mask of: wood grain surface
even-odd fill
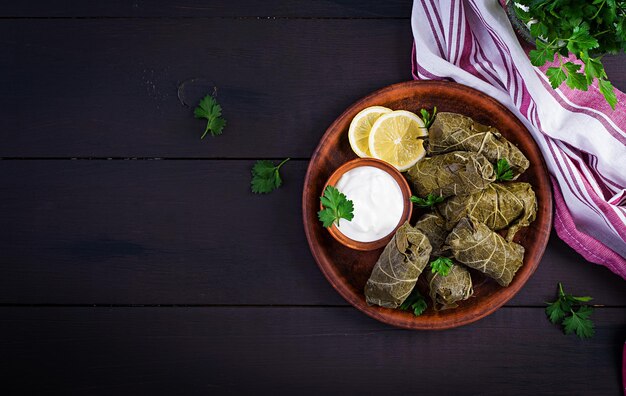
[[[202,2],[197,0],[81,2],[75,0],[12,2],[0,7],[0,268],[0,349],[6,394],[216,394],[266,391],[310,394],[329,393],[520,394],[619,394],[619,356],[626,331],[626,289],[623,281],[602,267],[588,263],[552,234],[545,255],[535,274],[506,306],[475,324],[444,332],[409,332],[378,323],[349,306],[327,283],[309,252],[301,220],[301,196],[307,163],[323,132],[338,115],[359,98],[383,86],[410,79],[411,1],[256,1]],[[597,335],[587,342],[563,335],[544,318],[544,302],[553,299],[560,280],[570,292],[594,296]],[[257,196],[249,192],[250,170],[256,158],[279,159],[294,157],[281,171],[286,184],[271,195]],[[228,123],[223,136],[199,141],[204,123],[193,118],[192,106],[215,86]],[[616,86],[626,90],[626,56],[604,58],[608,75]]]
[[[626,308],[605,309],[594,313],[598,334],[587,342],[565,336],[545,319],[542,310],[530,308],[504,308],[475,324],[439,332],[420,332],[397,329],[371,319],[352,308],[294,307],[98,308],[4,308],[0,320],[3,336],[0,343],[5,363],[3,388],[21,393],[106,394],[248,394],[358,394],[495,395],[509,394],[530,395],[620,395],[619,364],[625,326]]]

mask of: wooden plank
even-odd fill
[[[0,77],[0,133],[0,157],[275,157],[282,156],[309,157],[329,124],[349,105],[360,97],[383,86],[410,78],[411,29],[408,21],[388,20],[274,20],[222,19],[96,20],[75,19],[71,20],[5,20],[0,23]],[[212,92],[215,84],[218,88],[218,97],[228,124],[222,137],[199,141],[205,124],[193,118],[193,111],[180,103],[177,93],[181,89],[186,102],[194,106],[203,95]]]
[[[304,158],[309,157],[327,127],[348,105],[374,90],[389,84],[410,79],[411,30],[407,20],[392,20],[178,19],[132,20],[73,19],[69,20],[3,20],[0,24],[0,52],[6,55],[0,58],[0,135],[0,157],[188,157],[221,158],[290,156]],[[218,86],[218,96],[229,124],[221,137],[199,141],[204,123],[193,118],[192,110],[182,105],[176,94],[182,85],[186,102],[194,105],[204,93],[212,92],[213,84]],[[626,88],[626,56],[606,60],[607,70],[617,87]]]
[[[403,394],[408,393],[437,394],[525,395],[540,394],[563,395],[582,394],[605,395],[620,394],[620,357],[626,323],[626,309],[597,309],[592,316],[597,328],[595,337],[586,341],[565,335],[547,321],[541,308],[505,308],[472,325],[442,332],[420,332],[395,329],[368,318],[351,308],[240,308],[0,308],[1,348],[3,355],[5,380],[2,387],[24,394],[38,393],[117,394],[200,394],[249,393],[348,394],[367,393]]]
[[[118,0],[90,3],[74,0],[68,1],[37,1],[19,2],[3,5],[0,16],[5,17],[258,17],[294,17],[375,18],[388,17],[395,18],[410,18],[412,0],[388,0],[383,2],[374,0],[354,1],[343,1],[271,0],[267,1],[237,0],[226,2],[210,2],[198,0],[179,0],[171,1],[165,0],[135,1],[131,2]]]
[[[291,161],[282,169],[285,186],[266,196],[253,195],[249,189],[251,160],[72,161],[28,160],[27,161],[0,161],[0,273],[0,303],[9,304],[297,304],[346,304],[323,278],[312,258],[304,234],[301,217],[301,193],[307,161]],[[555,295],[556,282],[562,281],[570,291],[594,296],[597,304],[624,305],[626,293],[622,280],[604,268],[588,263],[554,236],[534,277],[509,304],[541,306]]]

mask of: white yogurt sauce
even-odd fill
[[[370,166],[361,166],[350,170],[343,174],[335,186],[341,192],[346,195],[348,199],[353,201],[354,207],[354,218],[350,221],[340,219],[338,230],[352,240],[363,242],[371,242],[382,238],[391,233],[400,221],[404,208],[403,196],[399,185],[391,175],[380,169]]]

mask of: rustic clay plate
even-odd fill
[[[326,131],[313,155],[304,181],[303,200],[303,217],[306,234],[311,251],[322,272],[334,288],[350,303],[371,317],[394,326],[413,329],[445,329],[459,326],[473,322],[493,312],[514,296],[526,282],[538,266],[548,241],[552,219],[552,198],[547,171],[539,149],[524,125],[507,109],[492,98],[476,90],[456,83],[429,81],[410,81],[389,86],[373,93],[349,107]],[[365,107],[380,105],[396,110],[401,109],[418,113],[421,108],[432,109],[435,105],[440,112],[454,112],[466,115],[483,124],[494,126],[508,139],[518,146],[530,161],[530,167],[518,180],[531,183],[536,193],[539,207],[535,222],[517,233],[515,240],[525,247],[524,263],[508,287],[501,287],[494,281],[473,270],[471,274],[474,285],[474,296],[460,303],[458,308],[437,312],[432,309],[432,302],[428,298],[429,308],[419,318],[409,312],[367,305],[363,293],[364,286],[382,249],[365,252],[349,249],[333,239],[327,230],[323,228],[317,218],[320,197],[324,185],[333,171],[346,162],[357,157],[350,148],[347,133],[349,125],[353,117]],[[427,287],[422,276],[417,286],[424,296],[428,296]],[[425,212],[414,210],[413,222]]]

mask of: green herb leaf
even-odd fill
[[[576,311],[571,311],[572,315],[563,319],[563,325],[565,334],[570,334],[574,332],[580,339],[591,338],[595,334],[594,325],[592,321],[589,318],[592,312],[592,307],[582,306]]]
[[[537,49],[529,51],[529,55],[531,62],[534,66],[540,66],[544,65],[548,61],[553,61],[555,53],[555,49],[550,46],[542,40],[537,40],[536,45]]]
[[[586,91],[588,87],[588,83],[585,74],[578,72],[582,65],[571,63],[573,62],[568,62],[563,65],[567,71],[567,76],[566,83],[570,88],[575,89]]]
[[[560,300],[557,300],[549,305],[546,309],[546,313],[551,323],[556,324],[561,322],[565,317],[567,312],[562,309]]]
[[[415,286],[411,293],[404,302],[400,305],[399,310],[412,311],[415,316],[420,316],[427,308],[427,303],[424,297],[423,297]]]
[[[513,172],[506,158],[502,158],[497,161],[496,168],[496,181],[508,181],[513,179]]]
[[[268,160],[260,160],[256,162],[252,169],[252,173],[251,188],[253,193],[268,193],[281,186],[282,182],[279,172],[279,169],[290,159],[288,158],[279,163],[276,167],[273,162]]]
[[[341,218],[351,221],[354,216],[353,212],[354,208],[352,200],[348,200],[346,196],[334,187],[329,185],[325,188],[323,196],[320,198],[323,208],[323,209],[318,212],[318,218],[326,228],[331,227],[335,222],[339,227],[339,222]]]
[[[432,115],[426,110],[421,108],[420,112],[422,117],[422,121],[424,122],[426,128],[429,128],[435,120],[437,112],[437,107],[435,106],[433,110]]]
[[[221,134],[227,122],[221,117],[222,113],[222,109],[214,97],[210,95],[206,95],[200,102],[198,106],[194,110],[194,114],[195,118],[207,120],[207,124],[204,132],[201,137],[203,140],[209,131],[213,137]]]
[[[567,41],[567,48],[570,52],[575,54],[595,48],[599,46],[598,40],[590,35],[588,28],[577,26],[573,30],[573,34]]]
[[[426,198],[421,198],[416,196],[412,196],[410,197],[410,201],[415,204],[419,207],[422,208],[428,208],[433,206],[439,203],[443,202],[444,198],[442,196],[433,194],[431,193],[432,194],[428,194]]]
[[[567,75],[564,70],[560,67],[549,67],[546,71],[546,75],[548,76],[551,86],[555,89],[559,87],[566,79]]]
[[[444,277],[448,275],[453,264],[453,262],[450,258],[444,257],[439,257],[430,263],[432,273],[437,273]]]
[[[615,93],[614,88],[610,81],[603,79],[599,79],[598,82],[600,91],[603,95],[613,110],[614,110],[617,103],[617,98]]]
[[[565,293],[560,282],[558,285],[559,290],[557,300],[548,304],[546,310],[546,314],[551,323],[556,324],[562,324],[565,334],[575,333],[580,338],[588,338],[594,335],[594,324],[589,318],[593,311],[592,307],[583,304],[592,300],[592,297],[586,296],[575,296]]]

